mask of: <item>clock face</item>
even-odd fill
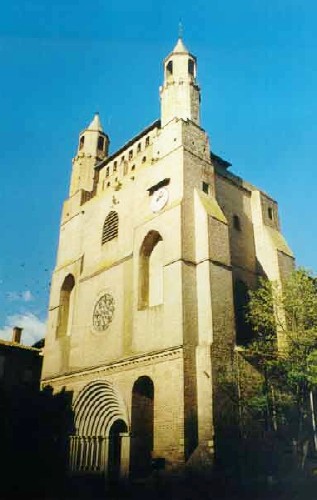
[[[107,293],[101,296],[95,305],[93,313],[93,326],[96,331],[105,331],[109,326],[112,321],[115,309],[115,304],[114,299],[111,294]]]
[[[151,210],[155,213],[161,210],[166,204],[168,200],[169,196],[168,190],[164,187],[162,187],[153,193],[150,204]]]

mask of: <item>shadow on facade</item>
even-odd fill
[[[65,476],[67,451],[67,435],[72,424],[71,399],[71,393],[64,391],[54,396],[51,389],[47,387],[41,392],[29,391],[23,388],[8,392],[1,390],[0,399],[0,437],[2,458],[1,473],[0,498],[44,498],[47,491],[53,492],[62,489]]]

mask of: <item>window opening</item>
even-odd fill
[[[202,182],[202,189],[204,193],[209,194],[209,184],[205,182]]]
[[[194,62],[192,59],[189,59],[188,62],[188,73],[192,76],[194,76],[194,71],[195,67]]]
[[[236,230],[241,231],[241,224],[240,219],[238,215],[233,215],[233,225]]]
[[[104,137],[100,136],[98,138],[98,143],[97,147],[99,151],[100,150],[103,151],[104,149]]]
[[[166,66],[166,77],[168,78],[172,76],[173,74],[173,62],[171,61],[170,60]]]
[[[83,135],[81,138],[80,136],[79,150],[82,150],[84,146],[85,138]]]
[[[102,234],[102,245],[118,236],[118,228],[119,220],[117,212],[113,211],[111,211],[107,216],[104,222]]]
[[[268,210],[268,216],[270,220],[273,220],[273,211],[271,207],[269,207]]]

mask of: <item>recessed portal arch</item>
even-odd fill
[[[131,439],[130,468],[131,476],[135,478],[139,478],[148,476],[152,470],[151,462],[154,443],[154,384],[150,377],[146,376],[140,376],[133,385],[132,394],[131,425]]]
[[[70,437],[70,471],[75,472],[86,473],[97,472],[104,474],[111,480],[116,480],[127,473],[129,457],[129,431],[127,411],[121,395],[109,381],[93,381],[85,386],[78,395],[73,405],[75,434]]]

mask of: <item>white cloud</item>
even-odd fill
[[[20,301],[29,302],[33,300],[34,300],[34,298],[31,291],[30,290],[26,290],[22,292],[11,291],[6,294],[8,300],[11,301]]]
[[[34,300],[34,298],[30,290],[25,290],[27,291],[22,292],[22,298],[25,302],[29,302],[33,300]]]
[[[31,345],[33,344],[45,336],[46,324],[42,321],[35,315],[33,313],[27,312],[27,313],[11,315],[6,318],[4,327],[0,329],[0,338],[7,340],[12,340],[12,327],[17,326],[23,328],[21,343],[27,345]]]

